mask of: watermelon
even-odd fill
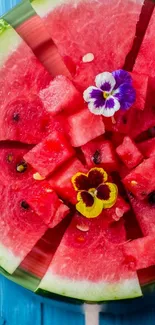
[[[25,194],[25,200],[47,225],[53,227],[58,223],[65,217],[69,210],[70,209],[60,201],[48,182],[40,178],[36,172],[30,165],[26,163],[23,157],[31,148],[31,146],[21,144],[13,143],[6,143],[2,142],[4,143],[0,143],[0,170],[1,183],[6,186],[9,186],[16,191],[20,191],[22,187],[22,189]],[[31,191],[29,190],[31,187]]]
[[[48,129],[50,122],[50,118],[45,109],[38,95],[39,91],[47,87],[52,79],[50,75],[41,64],[28,46],[19,36],[12,27],[2,20],[0,20],[0,41],[1,45],[0,54],[0,87],[1,91],[0,102],[1,113],[0,124],[0,140],[15,140],[28,143],[37,143],[48,134]],[[27,114],[24,113],[26,109]]]
[[[25,200],[25,195],[24,191],[17,192],[9,187],[5,187],[2,185],[0,185],[1,200],[0,211],[0,225],[1,223],[0,232],[0,266],[6,270],[7,272],[12,274],[22,261],[25,257],[31,250],[36,243],[43,235],[47,229],[47,227],[43,221],[39,217],[30,207]]]
[[[81,95],[68,78],[64,76],[59,75],[61,76],[58,76],[52,81],[48,87],[40,91],[40,97],[43,102],[46,109],[48,111],[53,115],[55,115],[63,111],[70,114],[74,113],[74,111],[78,110],[84,105],[84,101]]]
[[[121,243],[125,241],[125,236],[124,227],[120,224],[107,230],[103,226],[104,222],[104,218],[100,217],[90,220],[78,215],[75,215],[58,248],[46,273],[39,285],[38,290],[42,290],[84,300],[91,301],[115,300],[127,297],[133,297],[140,296],[141,292],[136,273],[124,266],[124,257]],[[112,242],[116,237],[116,243]],[[123,227],[120,232],[119,227]],[[76,258],[74,258],[75,254],[76,250]]]
[[[66,132],[68,135],[71,143],[73,147],[79,147],[85,144],[89,141],[101,135],[105,132],[105,129],[103,121],[101,116],[96,116],[90,113],[88,109],[84,108],[78,112],[68,117],[66,123]]]
[[[145,160],[129,173],[123,180],[123,182],[126,188],[130,191],[140,200],[142,200],[146,198],[149,194],[155,190],[155,178],[154,174],[155,166],[155,158],[154,156]]]
[[[135,88],[136,92],[136,100],[132,107],[134,107],[138,109],[143,110],[145,106],[147,92],[148,84],[149,77],[146,75],[141,74],[141,73],[138,74],[134,72],[132,73],[131,74],[133,82],[133,87]]]
[[[58,132],[54,132],[50,134],[50,135],[37,145],[25,155],[24,156],[25,161],[29,163],[34,168],[44,177],[48,176],[51,173],[57,168],[74,155],[74,151],[70,144],[62,134]]]
[[[116,151],[120,158],[127,167],[127,168],[131,169],[135,167],[140,164],[140,163],[143,159],[143,155],[141,153],[138,149],[136,145],[132,140],[130,137],[126,136],[123,140],[123,143],[116,148]]]
[[[153,12],[147,29],[145,35],[139,52],[134,66],[134,71],[139,72],[148,76],[150,76],[154,78],[155,74],[154,60],[155,54],[155,49],[153,39],[154,32],[155,26],[155,13]],[[148,48],[151,48],[151,51],[148,51]]]
[[[155,136],[154,138],[138,143],[137,142],[137,146],[142,153],[145,158],[147,158],[151,157],[155,155]]]
[[[48,181],[51,186],[61,198],[73,204],[76,204],[77,200],[77,194],[74,189],[71,180],[72,176],[79,172],[86,173],[87,173],[88,169],[76,158],[73,158],[67,162],[64,166],[51,177],[48,180]]]
[[[154,236],[155,232],[155,211],[154,196],[152,195],[146,200],[140,201],[130,195],[129,197],[130,199],[131,204],[135,213],[136,218],[140,226],[142,232],[144,236],[151,235],[149,236]]]
[[[89,142],[83,146],[81,148],[83,152],[86,162],[87,166],[90,168],[96,166],[101,167],[110,172],[110,171],[114,171],[118,170],[118,162],[114,148],[111,142],[107,140],[100,138],[101,139],[96,139]]]
[[[73,63],[78,74],[78,83],[82,87],[84,80],[84,87],[89,86],[97,73],[104,71],[112,71],[122,67],[124,64],[125,58],[131,48],[135,36],[136,26],[144,1],[142,0],[135,1],[111,0],[107,2],[106,0],[99,1],[93,0],[82,1],[78,0],[70,1],[65,1],[59,0],[52,2],[49,0],[34,0],[31,2],[33,7],[43,20],[47,29],[58,48],[59,51],[64,60],[67,64],[68,68],[72,70]],[[92,34],[96,44],[92,47]],[[126,20],[126,15],[128,15],[128,20]],[[119,25],[119,30],[115,27]],[[75,75],[75,81],[77,81]]]
[[[130,262],[130,267],[134,270],[138,270],[146,268],[155,264],[155,239],[151,236],[147,236],[145,237],[136,239],[130,242],[127,242],[124,246],[125,260]],[[149,254],[146,254],[146,252],[149,252]],[[151,250],[150,248],[151,246]]]

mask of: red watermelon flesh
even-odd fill
[[[87,165],[90,168],[95,166],[104,168],[109,172],[118,170],[118,161],[116,155],[115,150],[111,141],[106,140],[102,139],[96,139],[92,141],[87,143],[83,146],[81,148],[84,154]]]
[[[125,213],[127,213],[130,209],[130,205],[120,196],[118,196],[117,200],[114,206],[108,209],[105,209],[104,212],[105,216],[114,221],[117,221],[123,217]]]
[[[38,0],[32,1],[32,5],[39,15],[43,18],[45,25],[57,47],[62,57],[74,62],[77,67],[82,63],[86,54],[92,53],[95,59],[91,62],[86,62],[87,69],[90,73],[91,77],[102,71],[111,71],[120,68],[124,65],[125,57],[130,50],[135,36],[136,26],[144,1],[142,0],[135,1],[111,0],[107,2],[106,0],[75,1],[57,1],[54,3],[47,1],[42,1],[42,5]],[[92,36],[95,41],[94,47],[92,44]],[[116,31],[116,27],[119,23],[119,30]],[[128,15],[128,19],[126,21],[126,15]],[[90,79],[87,84],[90,85]]]
[[[44,106],[48,112],[49,112],[53,115],[63,112],[61,111],[65,111],[65,113],[72,114],[77,110],[84,106],[84,101],[82,96],[78,91],[70,80],[64,76],[59,75],[61,76],[58,76],[51,82],[49,86],[41,91],[40,92],[40,97],[44,104]]]
[[[0,37],[1,48],[0,51],[0,107],[1,111],[0,124],[0,140],[15,140],[28,143],[37,143],[48,134],[49,117],[41,101],[38,97],[38,92],[48,86],[52,78],[35,56],[32,51],[28,46],[10,26],[5,24],[5,30],[1,20],[2,30]]]
[[[132,140],[130,137],[127,136],[123,138],[123,143],[119,145],[116,149],[116,151],[122,161],[127,167],[127,168],[131,169],[135,167],[140,164],[140,163],[143,159],[143,156],[139,150],[136,145]]]
[[[1,185],[0,188],[1,195],[0,216],[0,225],[1,223],[0,232],[0,266],[5,269],[9,273],[13,273],[18,266],[25,257],[31,250],[36,243],[43,235],[47,229],[47,227],[39,217],[29,206],[25,201],[24,192],[16,192],[9,187],[5,187]]]
[[[24,156],[25,161],[29,163],[35,169],[39,172],[41,176],[45,177],[49,175],[49,174],[53,172],[66,161],[74,155],[74,151],[70,144],[65,137],[61,133],[57,132],[53,132]]]
[[[104,134],[105,130],[104,124],[102,120],[102,116],[97,116],[91,113],[88,109],[89,108],[84,108],[78,112],[68,117],[66,123],[66,132],[68,135],[71,143],[73,147],[79,147],[85,144],[95,138],[103,134]]]
[[[36,277],[42,279],[47,270],[47,269],[51,262],[55,252],[60,243],[61,240],[71,220],[71,215],[67,216],[62,222],[55,227],[51,229],[48,229],[46,233],[43,236],[32,249],[30,253],[26,256],[22,262],[19,267],[25,271],[32,274]]]
[[[137,145],[140,151],[141,151],[145,158],[149,158],[150,157],[155,156],[155,138],[154,138],[138,143],[137,144]]]
[[[39,180],[35,179],[36,172],[30,165],[26,163],[23,157],[31,148],[31,146],[21,144],[13,143],[6,143],[2,142],[4,143],[0,143],[0,173],[1,181],[5,186],[9,186],[16,191],[20,192],[22,187],[22,191],[25,192],[25,200],[31,207],[40,217],[44,223],[52,227],[54,226],[62,220],[68,212],[69,208],[60,201],[48,182],[44,180]]]
[[[155,208],[154,204],[153,204],[147,200],[143,201],[140,201],[135,198],[131,196],[129,196],[132,207],[135,213],[136,218],[140,226],[142,232],[144,236],[150,235],[154,236],[155,232]]]
[[[134,296],[140,295],[140,290],[135,272],[128,270],[128,265],[124,265],[124,256],[122,248],[125,239],[124,227],[119,233],[119,227],[122,227],[122,223],[111,229],[105,231],[104,224],[104,218],[100,217],[90,220],[77,215],[73,219],[61,242],[47,271],[40,284],[38,289],[45,290],[66,296],[73,297],[89,301],[100,301],[112,299],[120,299],[126,296],[126,290],[128,291],[127,296],[132,296],[134,290]],[[115,244],[112,240],[116,237],[117,238]],[[76,252],[76,258],[74,258]]]
[[[131,73],[132,78],[133,82],[133,87],[135,88],[136,92],[136,100],[132,107],[134,107],[138,109],[143,110],[145,106],[147,91],[148,85],[148,81],[149,77],[140,73],[139,74],[132,72],[134,73]]]
[[[140,200],[142,200],[146,198],[151,192],[155,190],[155,176],[154,172],[155,168],[155,158],[154,156],[145,160],[129,173],[123,180],[123,182],[126,188],[130,191]]]
[[[61,198],[68,201],[73,204],[76,204],[77,200],[77,194],[74,189],[71,180],[72,176],[79,172],[86,173],[88,172],[88,169],[76,158],[72,158],[72,159],[68,161],[65,165],[50,178],[48,180],[51,186]]]
[[[141,47],[134,66],[134,71],[139,72],[137,73],[142,73],[148,76],[154,77],[155,75],[155,68],[154,61],[155,53],[154,40],[155,20],[155,13],[154,11],[150,20],[149,24],[144,37]],[[151,51],[148,50],[150,47]]]
[[[129,262],[132,270],[138,270],[146,268],[155,264],[155,241],[154,237],[148,236],[145,237],[136,239],[130,242],[125,243],[124,248],[125,260]]]

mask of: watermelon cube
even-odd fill
[[[81,147],[82,150],[85,157],[86,162],[88,167],[90,168],[96,166],[98,166],[104,168],[108,171],[113,171],[118,170],[118,161],[115,152],[115,150],[111,142],[107,140],[101,139],[97,139],[93,140]]]
[[[134,107],[140,110],[143,110],[145,106],[147,91],[148,85],[148,81],[149,77],[145,75],[141,74],[140,74],[133,72],[134,73],[130,73],[132,77],[133,81],[133,87],[135,88],[136,92],[136,100],[132,107]]]
[[[81,172],[85,173],[88,171],[83,165],[77,158],[73,158],[68,162],[57,172],[48,180],[51,186],[61,198],[70,202],[73,204],[76,204],[77,202],[77,192],[75,191],[71,182],[71,179],[76,173]]]
[[[84,108],[84,109],[74,114],[69,116],[66,122],[66,130],[70,138],[70,141],[73,147],[77,147],[81,146],[85,144],[91,140],[101,135],[105,132],[104,124],[101,116],[97,116],[91,113],[88,109],[89,108]]]
[[[143,159],[143,157],[141,153],[138,149],[134,142],[133,141],[130,137],[126,136],[123,140],[123,143],[116,148],[116,151],[120,158],[127,167],[127,168],[131,169],[137,166]]]
[[[104,215],[107,217],[111,218],[112,221],[117,221],[124,216],[124,214],[128,212],[130,209],[130,205],[120,196],[118,196],[117,200],[114,206],[108,209],[105,209],[104,211]]]
[[[25,191],[17,192],[9,187],[10,186],[5,187],[0,184],[0,194],[1,198],[0,211],[0,266],[6,270],[7,272],[12,274],[22,261],[25,257],[31,250],[36,243],[44,234],[48,227],[44,223],[40,217],[34,213],[34,212],[26,202],[25,199]]]
[[[53,190],[50,185],[47,181],[35,181],[27,183],[27,186],[23,186],[23,191],[25,191],[25,199],[26,201],[38,216],[42,219],[44,223],[51,227],[51,228],[55,226],[68,214],[69,210],[69,208],[62,203],[59,199],[57,195]],[[31,191],[29,190],[31,187]]]
[[[145,158],[149,158],[150,157],[155,156],[155,136],[154,138],[144,141],[140,143],[137,143],[137,146],[144,156]]]
[[[135,215],[140,227],[142,232],[144,236],[151,235],[155,236],[155,196],[153,201],[153,195],[151,201],[151,196],[146,200],[140,201],[133,197],[134,196],[129,195],[130,201],[131,204],[134,211]]]
[[[147,236],[143,238],[139,238],[125,244],[123,248],[125,259],[125,260],[129,266],[133,271],[149,267],[150,266],[155,264],[155,241],[154,237],[150,236]]]
[[[46,89],[41,90],[39,95],[44,104],[44,106],[48,112],[49,112],[53,115],[55,115],[61,112],[61,111],[65,111],[66,113],[71,114],[75,111],[79,109],[84,105],[84,101],[82,96],[72,83],[67,77],[63,76],[60,75],[55,78]]]
[[[140,200],[142,200],[146,198],[149,194],[155,190],[155,172],[154,174],[155,168],[155,156],[145,160],[128,174],[123,180],[123,182],[126,188],[131,192]]]
[[[70,144],[66,139],[63,134],[62,134],[58,132],[53,132],[46,138],[40,143],[37,145],[25,155],[24,156],[25,161],[27,162],[35,169],[39,172],[41,176],[45,177],[47,176],[60,166],[67,160],[74,155],[74,151]]]

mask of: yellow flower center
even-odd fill
[[[110,96],[110,93],[104,91],[103,94],[103,98],[106,99]]]

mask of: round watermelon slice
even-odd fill
[[[92,301],[114,300],[133,297],[140,296],[141,292],[136,273],[128,269],[128,266],[124,264],[124,257],[122,248],[126,238],[124,227],[122,223],[107,229],[105,229],[103,223],[105,219],[101,217],[91,220],[75,215],[61,242],[49,267],[38,288],[39,291],[43,290],[54,293],[83,300]],[[76,252],[76,258],[74,258],[75,250]]]

